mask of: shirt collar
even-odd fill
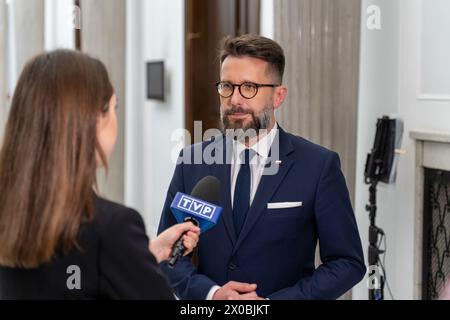
[[[277,133],[279,128],[277,123],[276,123],[273,129],[266,135],[260,138],[258,142],[251,147],[250,147],[257,155],[263,159],[268,159],[269,155],[272,145]],[[246,148],[244,144],[239,141],[235,140],[234,143],[234,147],[235,153],[236,155],[240,155]]]

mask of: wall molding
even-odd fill
[[[450,94],[420,94],[417,96],[417,100],[422,101],[450,101]]]

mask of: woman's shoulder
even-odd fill
[[[95,195],[94,198],[94,204],[97,211],[103,215],[122,214],[139,214],[135,209],[125,206],[116,202],[111,201],[101,197]]]
[[[115,202],[113,202],[101,197],[96,196],[94,197],[95,215],[94,220],[98,226],[102,229],[106,229],[109,231],[116,229],[120,229],[127,225],[137,225],[141,228],[145,230],[144,224],[143,220],[141,216],[136,210]]]

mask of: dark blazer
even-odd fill
[[[0,266],[0,299],[151,299],[174,299],[172,291],[169,287],[165,278],[160,272],[155,259],[149,251],[148,246],[149,242],[141,216],[135,211],[120,205],[95,197],[96,214],[92,222],[82,225],[77,238],[80,249],[73,248],[68,255],[56,257],[49,263],[38,268],[30,270],[4,268]],[[66,282],[72,283],[74,272],[67,268],[71,266],[79,266],[81,290],[69,290]]]
[[[230,164],[188,164],[179,162],[169,188],[159,228],[160,232],[176,223],[169,208],[176,192],[190,193],[198,181],[209,174],[221,180],[221,195],[220,204],[224,209],[218,225],[201,236],[198,248],[198,267],[194,266],[188,258],[183,258],[174,270],[162,266],[178,296],[184,299],[205,299],[212,286],[223,285],[232,280],[241,282],[256,283],[259,296],[274,299],[336,299],[360,281],[366,273],[361,243],[345,180],[341,171],[339,158],[337,154],[303,139],[287,133],[279,129],[279,153],[271,151],[271,165],[278,166],[276,174],[263,176],[240,235],[236,236],[233,225],[230,191]],[[212,153],[215,160],[218,152],[229,158],[230,141],[224,137],[186,148],[181,155],[184,159],[199,157],[199,152]],[[302,206],[284,209],[270,209],[268,203],[302,202]],[[315,252],[318,241],[320,242],[320,254],[323,264],[315,269]]]

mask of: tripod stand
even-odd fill
[[[384,232],[381,228],[377,227],[375,222],[376,218],[376,212],[377,208],[376,203],[376,197],[378,180],[374,179],[369,181],[370,185],[369,192],[369,204],[366,205],[366,209],[369,213],[370,218],[369,235],[369,240],[368,261],[370,269],[369,276],[369,300],[384,300],[384,281],[385,283],[384,275],[379,274],[380,266],[380,260],[379,256],[386,251],[380,249],[381,240],[384,236]],[[373,283],[371,279],[374,279]]]
[[[376,203],[377,193],[377,186],[380,181],[387,184],[395,182],[396,172],[397,149],[400,147],[403,131],[403,122],[399,119],[390,119],[387,115],[377,120],[377,128],[373,147],[367,158],[364,174],[366,184],[370,185],[369,192],[369,204],[366,205],[366,209],[369,213],[370,218],[368,259],[369,267],[369,300],[384,300],[384,287],[386,282],[386,286],[393,297],[386,279],[386,271],[384,267],[384,261],[380,261],[380,255],[385,254],[386,248],[386,239],[384,231],[380,228],[376,226],[376,215],[377,207]],[[379,249],[384,239],[384,250]]]

